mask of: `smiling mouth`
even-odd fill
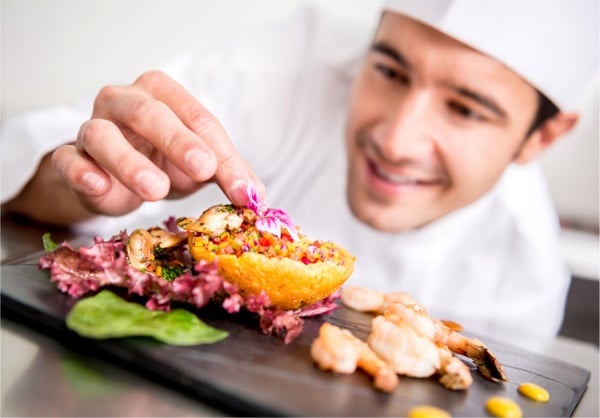
[[[442,185],[446,183],[447,178],[442,171],[428,165],[415,160],[405,158],[401,158],[395,161],[389,160],[379,145],[366,134],[363,133],[358,136],[358,145],[364,154],[369,171],[374,179],[379,180],[379,185],[385,187],[393,187],[389,191],[403,186],[412,188],[422,186],[433,186]]]
[[[424,179],[404,174],[400,174],[388,171],[387,171],[372,161],[368,160],[368,165],[371,172],[378,178],[388,183],[395,185],[401,186],[405,185],[416,186],[423,186],[440,184],[440,181],[429,179]]]
[[[384,180],[388,182],[400,185],[407,184],[411,184],[415,185],[419,183],[417,179],[407,176],[388,172],[382,169],[374,163],[370,163],[371,168],[375,175]]]

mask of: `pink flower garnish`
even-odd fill
[[[285,227],[293,241],[298,241],[299,235],[291,218],[284,210],[267,208],[262,201],[260,201],[255,187],[253,183],[249,183],[247,190],[249,201],[246,207],[252,210],[258,217],[255,225],[258,230],[264,232],[268,232],[280,238],[282,227]]]

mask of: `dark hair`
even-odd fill
[[[532,132],[541,126],[545,121],[549,119],[555,115],[560,111],[558,107],[540,91],[536,90],[537,94],[537,100],[538,104],[536,113],[532,123],[526,135],[526,138],[530,136]]]

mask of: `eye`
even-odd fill
[[[470,107],[461,103],[454,101],[448,103],[449,109],[454,113],[459,116],[466,119],[470,119],[479,121],[483,121],[488,120],[484,116]]]
[[[380,73],[383,77],[388,79],[398,81],[402,83],[407,84],[409,81],[408,77],[404,73],[393,68],[385,64],[381,63],[376,63],[375,66],[376,71]]]

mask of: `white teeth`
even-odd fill
[[[387,181],[392,182],[396,184],[417,184],[418,180],[407,176],[395,174],[393,173],[389,173],[383,170],[379,167],[375,165],[375,171],[377,175]]]

